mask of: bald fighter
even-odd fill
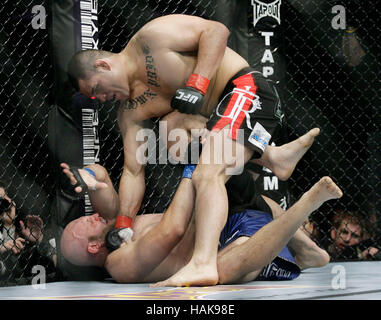
[[[84,216],[69,223],[64,230],[61,240],[61,252],[67,260],[77,265],[94,265],[105,268],[115,281],[122,283],[158,282],[153,286],[163,286],[161,281],[169,277],[165,285],[172,285],[171,277],[191,259],[195,238],[195,226],[192,217],[194,206],[194,190],[191,183],[192,173],[186,169],[172,202],[164,214],[147,214],[137,216],[133,222],[134,236],[128,241],[121,244],[119,248],[111,252],[106,247],[106,236],[113,227],[119,204],[116,193],[105,169],[98,165],[90,165],[85,170],[79,168],[78,172],[84,184],[75,188],[76,192],[81,192],[83,187],[89,187],[90,201],[99,212],[91,216]],[[320,207],[325,201],[342,197],[342,192],[329,177],[324,177],[309,190],[291,208],[284,212],[277,203],[266,197],[261,198],[267,203],[268,213],[258,210],[247,210],[231,216],[220,237],[220,250],[218,254],[218,272],[220,284],[246,282],[254,280],[292,279],[298,276],[301,269],[323,266],[329,262],[329,257],[326,251],[320,248],[299,229],[310,213]],[[63,170],[70,179],[73,185],[78,182],[67,164],[62,164]],[[291,255],[286,246],[287,245],[295,251],[295,260]],[[275,219],[267,219],[270,213]],[[260,199],[257,204],[263,208]]]
[[[139,30],[120,53],[91,50],[78,52],[71,60],[68,67],[69,77],[76,88],[89,97],[95,97],[102,101],[117,99],[121,102],[118,111],[118,121],[124,143],[124,167],[120,183],[119,196],[120,200],[119,215],[134,218],[139,210],[145,190],[144,165],[137,153],[141,142],[137,141],[136,135],[145,125],[147,119],[164,116],[175,109],[183,113],[201,114],[209,119],[206,125],[211,132],[202,152],[191,182],[196,194],[195,205],[195,224],[196,228],[194,252],[191,259],[171,280],[171,285],[212,285],[218,282],[217,261],[218,239],[227,219],[228,203],[225,184],[232,173],[228,169],[241,168],[250,158],[269,169],[282,180],[287,179],[306,150],[297,151],[291,148],[270,146],[272,137],[282,123],[283,113],[275,86],[259,73],[250,68],[246,60],[226,46],[229,31],[223,24],[198,17],[182,15],[169,15],[152,20]],[[225,156],[227,150],[225,146],[230,146],[234,150],[240,150],[239,146],[245,146],[239,157]],[[210,155],[225,155],[220,163]],[[320,130],[314,129],[309,134],[316,136]]]

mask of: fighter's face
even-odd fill
[[[101,240],[106,234],[111,227],[110,222],[105,219],[101,217],[100,217],[98,213],[88,216],[84,216],[78,219],[75,223],[74,229],[76,234],[80,236],[89,240]]]
[[[96,98],[103,102],[112,100],[116,100],[123,101],[129,98],[129,89],[127,81],[117,73],[113,71],[106,71],[102,70],[102,71],[94,73],[87,79],[79,79],[80,92],[91,98]]]

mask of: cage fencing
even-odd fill
[[[183,13],[221,21],[231,29],[229,45],[249,61],[251,65],[268,74],[279,86],[286,113],[286,132],[289,140],[294,139],[313,127],[321,127],[321,133],[312,147],[298,165],[287,185],[290,197],[289,206],[306,190],[322,176],[330,175],[345,193],[342,199],[330,202],[314,213],[304,227],[306,232],[331,254],[332,261],[379,259],[379,255],[371,256],[366,252],[370,247],[379,248],[381,239],[380,222],[380,173],[381,169],[380,142],[380,26],[378,22],[381,11],[370,1],[310,1],[287,0],[271,2],[279,7],[279,16],[260,16],[261,8],[271,1],[180,1],[90,1],[84,1],[98,6],[99,49],[115,52],[121,51],[135,32],[147,22],[158,16],[175,13]],[[29,283],[35,274],[35,265],[42,265],[50,279],[61,279],[60,265],[56,266],[57,223],[56,208],[57,171],[48,142],[49,115],[57,90],[54,85],[57,72],[52,59],[52,43],[50,27],[54,16],[51,10],[53,1],[20,1],[5,1],[0,11],[3,21],[0,27],[1,45],[0,132],[0,176],[1,186],[16,205],[15,210],[3,209],[1,228],[1,286]],[[99,163],[106,167],[117,190],[123,166],[123,148],[116,119],[117,103],[98,104],[99,136]],[[146,165],[146,191],[140,214],[165,211],[175,192],[182,172],[180,165],[158,164]],[[42,240],[30,238],[31,232],[26,236],[21,230],[20,221],[26,222],[29,215],[38,215],[42,221]],[[152,127],[157,134],[159,119],[152,119]],[[18,244],[22,249],[15,255],[13,248]],[[24,248],[17,238],[23,238]]]

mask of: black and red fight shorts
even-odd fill
[[[248,67],[243,69],[230,79],[220,97],[219,102],[207,123],[207,128],[211,131],[217,132],[230,124],[230,129],[228,135],[230,138],[243,144],[254,151],[252,158],[260,158],[267,146],[271,143],[272,137],[277,134],[282,124],[283,114],[279,95],[272,81],[268,80],[259,72],[252,68]]]

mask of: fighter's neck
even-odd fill
[[[128,82],[131,84],[138,80],[140,75],[139,72],[139,53],[135,45],[131,42],[130,42],[125,49],[115,56],[119,65],[123,66],[123,70],[124,70],[128,77]]]

